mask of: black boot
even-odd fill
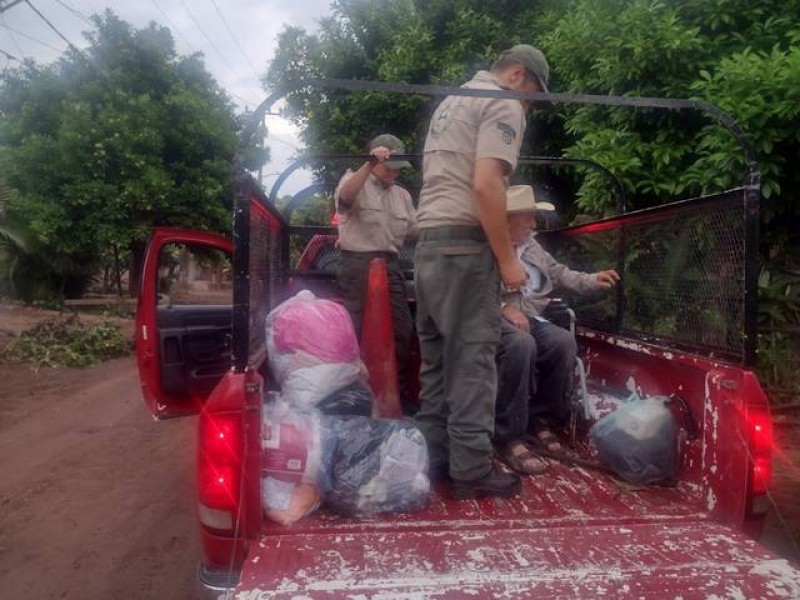
[[[442,481],[450,481],[449,470],[449,464],[445,463],[438,464],[429,466],[428,476],[431,483]]]
[[[463,499],[489,496],[508,497],[514,496],[520,493],[521,487],[520,477],[516,474],[503,471],[493,465],[491,470],[483,477],[473,480],[462,480],[452,479],[451,495],[457,499]]]

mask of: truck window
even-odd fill
[[[230,257],[225,252],[205,246],[170,243],[163,246],[159,255],[157,300],[159,306],[212,305],[231,305],[233,299]]]

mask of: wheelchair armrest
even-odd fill
[[[542,317],[559,326],[574,332],[575,320],[575,313],[563,299],[557,298],[551,298],[548,305],[542,313]]]

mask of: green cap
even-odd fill
[[[537,77],[543,92],[547,93],[550,70],[550,68],[546,58],[540,50],[530,45],[524,44],[520,44],[502,52],[497,60],[508,60],[522,65],[529,71]]]
[[[395,136],[390,134],[381,134],[374,138],[369,145],[369,150],[382,146],[390,150],[394,154],[405,154],[405,147],[401,140]],[[404,168],[412,168],[412,164],[405,160],[388,160],[383,163],[390,168],[398,170]]]

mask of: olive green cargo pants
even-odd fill
[[[403,272],[397,254],[385,252],[352,252],[342,251],[340,266],[337,276],[337,282],[343,294],[343,302],[351,316],[359,343],[361,339],[370,261],[374,258],[383,258],[386,262],[397,366],[399,391],[401,402],[405,408],[415,403],[410,391],[411,341],[413,333],[413,322],[407,298]]]
[[[481,228],[452,226],[420,230],[416,249],[415,264],[417,308],[416,319],[421,348],[420,397],[421,408],[414,418],[428,444],[432,470],[449,465],[449,473],[453,478],[465,480],[480,478],[490,471],[497,385],[495,354],[500,340],[500,280],[498,267]]]

